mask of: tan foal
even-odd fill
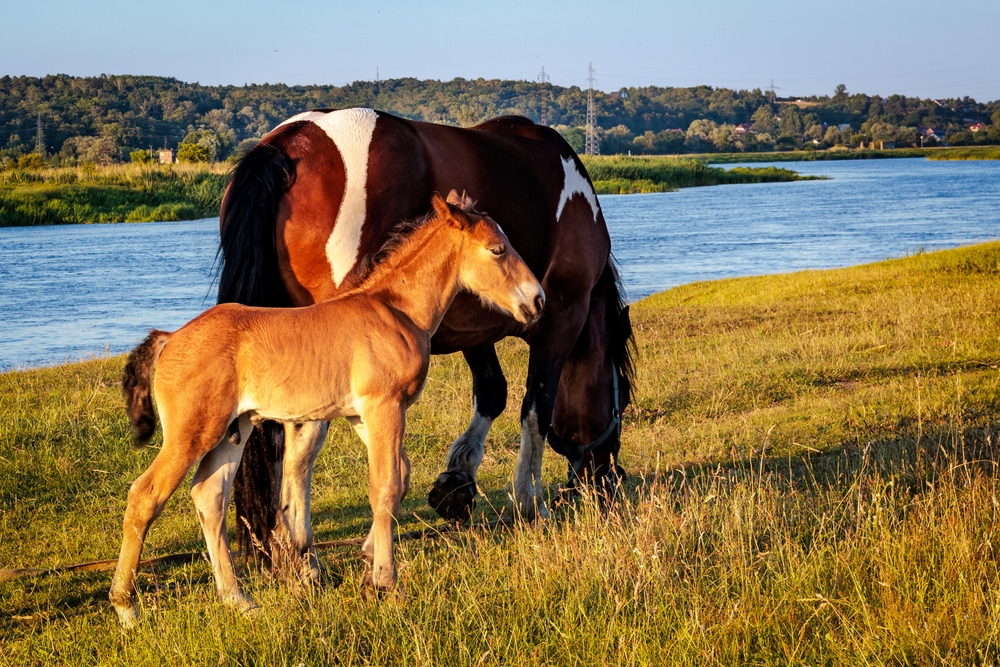
[[[143,542],[149,528],[190,469],[200,461],[190,489],[202,525],[221,601],[242,611],[254,607],[237,580],[224,520],[232,482],[253,422],[270,418],[291,425],[346,417],[367,446],[373,523],[362,550],[372,564],[364,584],[377,590],[392,590],[397,578],[393,555],[393,522],[408,487],[409,462],[403,449],[406,409],[417,400],[427,376],[431,338],[457,293],[464,288],[528,327],[538,320],[544,303],[543,289],[493,220],[473,211],[468,201],[452,192],[447,202],[435,193],[432,213],[403,239],[394,242],[359,288],[326,302],[296,309],[268,309],[229,304],[215,306],[173,333],[155,331],[130,354],[122,384],[137,441],[147,442],[154,429],[153,400],[163,428],[163,446],[149,468],[131,486],[125,515],[122,547],[109,596],[124,626],[133,625],[138,618],[135,577]]]

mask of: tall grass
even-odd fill
[[[354,548],[323,552],[329,583],[297,598],[259,572],[248,575],[249,589],[263,607],[258,617],[240,618],[217,605],[206,563],[143,571],[144,620],[136,631],[123,635],[105,598],[109,576],[83,573],[0,583],[0,662],[11,664],[622,664],[995,664],[1000,658],[1000,481],[996,443],[1000,432],[999,243],[846,269],[700,283],[671,290],[632,306],[640,352],[635,405],[626,413],[622,462],[632,475],[618,504],[606,511],[589,498],[546,522],[401,544],[398,555],[404,593],[370,604],[360,599],[361,562]],[[0,567],[65,563],[116,555],[126,490],[157,449],[131,449],[117,384],[121,357],[68,366],[0,374]],[[423,400],[409,412],[406,446],[414,463],[413,490],[400,516],[401,531],[435,522],[424,494],[441,467],[448,444],[470,415],[470,384],[460,358],[435,358]],[[364,449],[346,426],[334,424],[317,465],[313,508],[317,540],[363,535],[369,519]],[[502,512],[516,453],[526,346],[510,341],[499,349],[512,389],[507,411],[493,427],[479,481],[485,518]],[[190,500],[179,492],[149,535],[149,555],[203,548]],[[548,452],[543,475],[552,490],[565,475],[565,464]]]
[[[981,147],[953,148],[946,151],[938,152],[932,154],[928,156],[928,160],[1000,160],[1000,147],[993,146]]]
[[[128,221],[133,222],[190,219],[217,215],[226,183],[226,165],[117,165],[108,167],[72,168],[56,168],[37,172],[20,170],[0,171],[0,226],[22,226],[54,224]]]
[[[740,183],[782,182],[800,180],[811,180],[817,178],[813,176],[803,177],[790,170],[772,167],[762,168],[736,168],[728,170],[711,166],[703,159],[659,157],[650,158],[614,156],[610,157],[584,157],[583,161],[599,194],[624,194],[671,191],[679,188]]]

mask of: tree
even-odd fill
[[[845,84],[841,83],[836,86],[835,91],[835,97],[839,99],[840,98],[846,98],[848,95],[847,88]]]
[[[774,133],[777,129],[777,120],[769,105],[761,105],[752,116],[753,125],[752,126],[753,130],[759,133]]]
[[[797,107],[788,105],[782,111],[778,127],[780,138],[786,138],[791,139],[797,143],[801,140],[803,132],[803,124]]]
[[[129,154],[131,162],[141,165],[151,164],[152,160],[152,156],[150,150],[138,150],[136,151],[131,151]]]
[[[837,126],[829,126],[827,129],[823,137],[823,142],[828,146],[832,146],[840,144],[843,139],[841,132]]]
[[[199,143],[181,143],[178,148],[177,157],[178,162],[188,163],[205,162],[209,162],[211,158],[211,152],[207,147]]]
[[[19,169],[32,170],[39,170],[47,166],[43,157],[37,153],[29,153],[18,158],[17,165]]]
[[[710,120],[699,119],[691,122],[686,133],[685,146],[693,152],[705,152],[714,148],[714,143],[710,135],[717,129],[717,124]]]
[[[898,146],[917,146],[919,139],[919,134],[916,128],[912,127],[900,127],[898,130],[896,140]]]

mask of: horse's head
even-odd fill
[[[504,232],[489,216],[473,210],[473,202],[464,195],[460,196],[453,190],[446,201],[435,192],[432,202],[437,215],[462,232],[465,237],[461,247],[459,276],[462,287],[478,296],[483,303],[507,312],[523,324],[532,324],[540,317],[545,301],[544,291],[532,272],[509,242]]]

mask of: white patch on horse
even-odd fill
[[[335,283],[338,287],[357,262],[362,230],[366,219],[367,171],[370,144],[378,117],[377,113],[370,109],[353,108],[328,112],[313,111],[300,114],[285,121],[280,125],[302,121],[313,122],[325,131],[338,148],[345,166],[346,176],[345,192],[334,227],[326,245],[326,253]]]
[[[462,471],[475,476],[483,457],[484,443],[493,422],[492,418],[480,414],[476,408],[476,403],[474,399],[474,415],[466,431],[453,442],[450,448],[446,466],[448,471]]]
[[[542,467],[542,456],[545,446],[544,435],[540,432],[536,411],[533,407],[522,422],[521,444],[515,470],[513,485],[513,499],[515,512],[527,521],[536,518],[548,518],[548,512],[544,502],[544,490],[541,479]]]
[[[564,171],[564,186],[560,196],[556,214],[556,222],[560,218],[565,206],[574,195],[581,194],[585,197],[592,210],[595,224],[597,220],[598,204],[595,192],[586,178],[581,174],[572,158],[561,158]]]

